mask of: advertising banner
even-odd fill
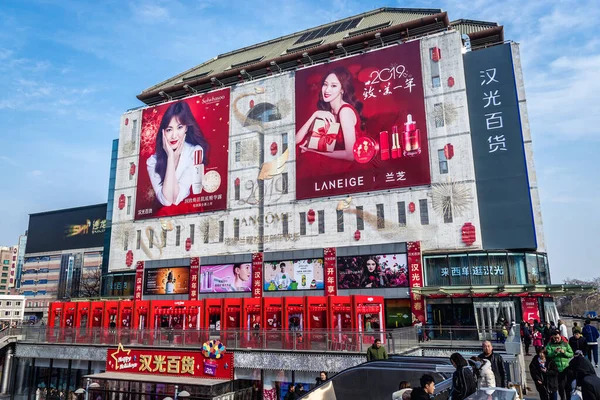
[[[150,269],[146,269],[145,274],[144,295],[163,295],[188,294],[189,288],[189,267],[165,267],[167,268]]]
[[[408,242],[407,245],[408,252],[409,276],[409,284],[411,288],[419,288],[424,286],[422,262],[420,242]],[[411,310],[413,323],[426,323],[425,312],[425,306],[424,299],[422,295],[411,290],[410,292],[411,300]]]
[[[190,281],[189,300],[198,300],[198,295],[199,289],[198,285],[199,279],[199,269],[200,269],[199,265],[200,261],[199,257],[192,257],[190,260]]]
[[[323,274],[323,259],[312,259],[289,261],[264,262],[264,291],[270,291],[295,290],[305,290],[324,289]]]
[[[296,107],[296,190],[298,199],[304,199],[430,184],[430,175],[424,94],[421,71],[420,44],[416,41],[361,55],[343,58],[336,61],[297,71],[295,81]]]
[[[358,256],[339,257],[337,262],[338,276],[338,289],[377,288],[408,287],[408,283],[407,254],[391,254],[389,255],[380,255]]]
[[[209,93],[159,105],[144,110],[142,116],[139,163],[139,174],[136,195],[135,220],[189,214],[226,209],[227,197],[227,188],[229,128],[229,89],[223,89]]]
[[[223,292],[250,292],[252,283],[252,263],[238,263],[232,264],[206,266],[201,266],[200,281],[200,293]]]
[[[252,298],[262,298],[263,285],[262,287],[263,282],[262,278],[263,264],[263,253],[260,252],[252,254],[253,277],[252,284]]]
[[[523,321],[533,323],[534,320],[540,321],[541,320],[539,312],[538,299],[536,298],[521,298]]]
[[[324,258],[325,280],[325,296],[337,296],[337,280],[336,265],[337,261],[336,254],[336,247],[332,247],[330,248],[324,248]]]
[[[135,285],[135,292],[134,299],[137,300],[142,300],[143,286],[144,265],[144,261],[138,261],[136,266]]]
[[[464,59],[469,115],[481,228],[481,234],[484,249],[518,248],[537,249],[537,245],[530,194],[520,116],[510,44],[504,44],[466,53]]]
[[[234,360],[233,353],[225,351],[219,354],[219,358],[206,357],[202,351],[183,351],[163,349],[142,349],[136,348],[126,349],[120,343],[117,349],[111,349],[107,350],[106,372],[138,373],[142,374],[215,379],[222,379],[231,380],[234,376]]]

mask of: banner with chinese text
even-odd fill
[[[263,289],[262,283],[263,283],[262,275],[263,269],[263,253],[260,252],[252,254],[252,271],[253,276],[252,283],[252,298],[261,298]]]
[[[143,286],[144,263],[143,261],[138,261],[136,267],[135,290],[134,299],[137,300],[142,300]]]
[[[325,296],[337,296],[337,271],[336,273],[337,266],[336,247],[332,247],[330,248],[324,248],[324,258],[325,280]]]
[[[198,290],[199,292],[198,283],[199,272],[200,266],[199,268],[200,261],[199,257],[192,257],[190,261],[190,270],[189,275],[190,279],[189,300],[198,300]]]
[[[425,305],[423,296],[419,293],[415,293],[411,288],[418,288],[423,287],[423,275],[420,242],[408,242],[407,245],[408,253],[409,275],[409,284],[411,289],[410,293],[411,299],[411,310],[413,323],[419,322],[424,323],[426,322],[425,315]]]

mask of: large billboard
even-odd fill
[[[319,258],[317,259],[310,259],[290,261],[264,262],[264,291],[306,290],[317,289],[324,290],[323,273],[323,259]]]
[[[135,220],[164,216],[171,216],[227,209],[227,188],[230,92],[228,88],[145,109],[142,114],[142,118],[139,163],[139,175],[137,185]]]
[[[144,291],[144,295],[172,295],[187,294],[189,291],[189,267],[164,267],[166,268],[148,269],[145,272]]]
[[[232,264],[205,266],[201,266],[200,281],[200,293],[226,292],[250,292],[252,284],[252,263],[239,263]]]
[[[338,257],[338,289],[344,289],[373,288],[383,288],[408,287],[408,279],[407,254],[389,254],[387,255],[351,256],[342,257]]]
[[[104,243],[104,234],[106,227],[107,204],[96,205],[35,214],[30,215],[26,248],[25,252],[29,254],[33,253],[103,247]]]
[[[295,80],[296,138],[296,191],[298,199],[304,199],[430,184],[430,175],[424,94],[421,72],[420,46],[418,40],[409,43],[304,69],[297,71]]]

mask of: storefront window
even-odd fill
[[[442,255],[438,256],[430,256],[424,257],[425,271],[425,286],[450,286],[450,272],[448,264],[448,260],[446,255]]]
[[[411,316],[410,299],[385,299],[385,307],[386,325],[386,329],[393,329],[412,325]]]
[[[263,383],[263,400],[282,400],[290,384],[292,384],[292,371],[276,370],[264,370]]]
[[[510,284],[526,284],[527,282],[525,263],[525,258],[524,254],[520,253],[507,253],[509,268]]]
[[[470,275],[470,270],[469,265],[468,258],[466,254],[452,254],[448,256],[449,264],[449,273],[451,281],[451,285],[456,286],[460,285],[464,286],[468,286],[471,284]]]
[[[125,297],[130,297],[134,296],[135,278],[135,274],[128,274],[123,276],[122,283],[122,296]]]
[[[509,270],[507,262],[507,257],[506,253],[489,253],[489,261],[490,277],[490,281],[492,285],[501,285],[509,283]]]
[[[488,260],[488,255],[485,253],[480,253],[478,254],[470,254],[469,259],[471,278],[471,285],[490,285],[490,268]]]
[[[549,280],[547,274],[546,260],[547,260],[546,256],[543,254],[537,254],[538,265],[539,277],[539,283],[544,284],[548,284]]]
[[[538,266],[537,255],[535,254],[526,254],[526,263],[528,282],[530,284],[539,284],[540,282],[539,270]]]

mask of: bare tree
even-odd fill
[[[583,315],[585,311],[596,311],[600,310],[600,277],[598,277],[588,280],[574,279],[568,278],[564,280],[564,284],[571,285],[577,285],[594,286],[597,292],[557,297],[555,300],[559,313],[564,314]]]
[[[83,297],[88,298],[101,296],[100,295],[102,272],[100,267],[94,269],[87,272],[81,279],[78,297]]]

